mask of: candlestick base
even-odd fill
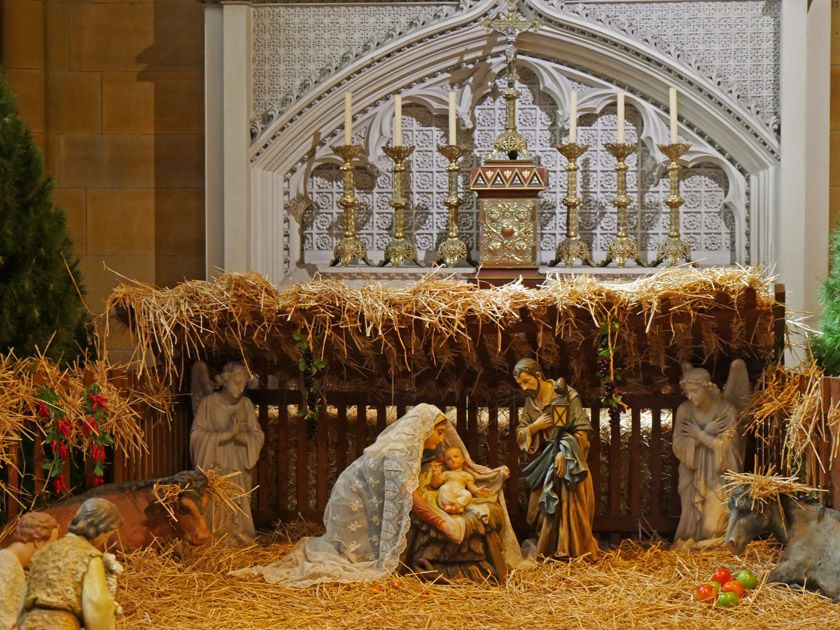
[[[354,237],[344,237],[335,245],[334,250],[333,258],[328,266],[335,266],[340,263],[340,266],[345,267],[351,266],[358,258],[363,261],[369,266],[374,266],[367,257],[367,252],[366,245],[361,241]]]
[[[681,258],[686,262],[694,264],[691,259],[690,246],[679,238],[669,236],[665,241],[660,244],[656,260],[649,266],[655,267],[665,261],[667,266],[677,266]]]
[[[618,236],[609,244],[606,259],[601,262],[599,266],[604,267],[613,262],[620,267],[624,267],[628,259],[635,261],[640,267],[645,267],[645,264],[640,257],[636,242],[625,236]]]
[[[471,258],[469,249],[464,241],[459,238],[449,238],[442,242],[438,249],[438,257],[437,264],[443,266],[454,267],[459,261],[463,260],[472,266],[477,267],[476,263]]]
[[[419,266],[423,266],[423,263],[418,260],[417,250],[414,244],[405,238],[394,238],[389,242],[384,251],[384,257],[378,266],[383,267],[389,263],[398,268],[405,261],[410,261]]]
[[[561,260],[564,261],[567,267],[573,267],[575,259],[580,259],[585,264],[594,268],[595,264],[590,255],[589,250],[587,245],[577,237],[570,238],[566,237],[556,248],[555,257],[549,264],[549,266],[556,266]]]

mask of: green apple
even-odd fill
[[[754,589],[757,585],[757,579],[753,573],[749,570],[746,569],[741,571],[736,575],[734,579],[739,582],[746,589]]]

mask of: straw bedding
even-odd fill
[[[126,323],[136,340],[141,365],[158,362],[170,379],[177,380],[189,360],[245,354],[246,359],[290,378],[297,376],[299,351],[291,334],[303,332],[336,381],[351,390],[410,391],[428,395],[445,386],[498,399],[497,383],[509,380],[509,372],[518,357],[537,355],[547,372],[569,378],[583,395],[598,387],[596,364],[600,322],[609,319],[619,324],[619,365],[629,377],[625,385],[636,393],[659,391],[679,370],[679,361],[711,362],[738,357],[755,360],[760,367],[773,358],[775,349],[772,281],[757,269],[712,268],[702,269],[668,269],[630,283],[606,283],[589,276],[553,277],[536,290],[515,283],[487,289],[431,275],[414,284],[393,288],[374,283],[357,288],[332,279],[317,279],[280,291],[259,274],[225,274],[213,282],[189,281],[167,290],[140,283],[122,284],[111,294],[104,317]]]
[[[369,583],[346,585],[323,585],[302,590],[267,584],[260,579],[238,579],[225,575],[228,570],[274,561],[289,550],[291,540],[282,539],[272,545],[232,551],[219,546],[197,550],[176,545],[162,553],[148,550],[128,556],[116,596],[126,611],[117,628],[182,630],[224,630],[377,628],[382,630],[475,628],[507,630],[517,628],[649,629],[676,628],[683,630],[748,628],[766,630],[832,628],[840,627],[840,609],[823,596],[764,584],[780,549],[769,542],[752,543],[740,559],[723,550],[700,553],[670,551],[662,544],[638,546],[626,540],[621,548],[607,552],[597,564],[584,561],[557,562],[514,573],[504,586],[472,584],[430,585],[411,577]],[[760,579],[759,587],[732,610],[693,602],[693,593],[720,565],[732,569],[750,568]]]

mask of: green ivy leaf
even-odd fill
[[[306,372],[308,368],[305,361],[301,359],[300,361],[299,359],[298,367],[300,372]]]

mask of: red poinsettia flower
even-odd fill
[[[89,393],[88,396],[91,400],[93,404],[92,405],[92,409],[94,410],[100,407],[107,410],[107,405],[104,403],[107,403],[108,399],[100,395],[95,395]]]

